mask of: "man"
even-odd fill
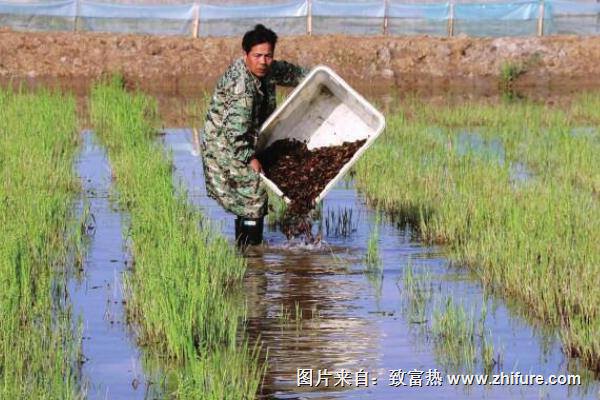
[[[275,85],[294,86],[307,74],[308,70],[283,61],[273,60],[277,36],[274,32],[259,24],[245,34],[242,41],[243,56],[231,64],[219,80],[215,89],[207,113],[202,138],[202,149],[206,188],[208,195],[216,200],[228,211],[236,215],[236,239],[243,244],[257,244],[262,242],[263,217],[267,212],[267,193],[260,180],[261,165],[255,154],[255,147],[260,127],[276,107]]]

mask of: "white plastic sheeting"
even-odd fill
[[[385,3],[381,1],[358,3],[346,3],[316,0],[312,0],[312,15],[320,17],[353,17],[376,18],[383,18],[385,15]]]
[[[261,18],[266,16],[270,18],[301,17],[306,17],[307,13],[307,2],[302,0],[285,4],[265,5],[220,6],[200,4],[200,21],[219,19],[234,19],[257,18]]]
[[[317,34],[339,34],[372,35],[381,34],[383,29],[383,18],[385,17],[386,5],[384,1],[357,2],[340,2],[317,0],[312,0],[312,33]]]
[[[4,14],[23,15],[41,15],[48,16],[71,17],[75,17],[76,13],[76,3],[71,0],[65,0],[67,1],[45,2],[22,2],[24,3],[16,2],[8,2],[0,3],[0,12]]]
[[[80,0],[77,24],[77,29],[87,31],[106,31],[124,33],[134,33],[176,35],[189,35],[197,6],[192,3],[185,5],[173,5],[169,6],[157,5],[136,5],[104,3]]]
[[[485,36],[535,35],[543,25],[543,34],[566,33],[600,35],[600,4],[582,0],[519,0],[490,2],[490,0],[448,0],[444,2],[433,0],[294,0],[269,4],[240,4],[218,5],[212,1],[178,4],[161,5],[112,3],[101,0],[63,0],[43,2],[31,2],[24,0],[0,1],[0,25],[20,30],[72,30],[210,36],[238,36],[260,22],[283,35],[319,34],[378,35],[385,33],[393,35],[423,34],[445,36],[449,33]],[[543,23],[540,10],[544,10]]]
[[[454,18],[457,20],[479,21],[484,20],[528,20],[537,18],[540,9],[538,1],[518,1],[520,2],[502,3],[470,4],[456,4],[454,10]]]
[[[391,2],[388,6],[388,27],[387,31],[392,35],[411,35],[418,34],[422,35],[443,36],[447,35],[448,27],[448,20],[450,17],[450,3],[432,4],[422,4],[400,3]]]
[[[554,0],[546,4],[546,10],[552,17],[545,26],[544,33],[549,34],[555,33],[560,34],[600,35],[600,3],[583,3],[574,1],[558,0]]]
[[[12,2],[0,3],[0,26],[7,26],[19,30],[45,31],[56,30],[62,31],[71,29],[76,15],[76,6],[74,1],[70,0],[64,1],[23,3],[21,2]]]
[[[464,4],[456,4],[454,7],[454,32],[458,34],[463,33],[472,36],[524,36],[535,35],[537,32],[537,27],[540,10],[540,3],[537,1],[525,0],[506,3]]]
[[[299,35],[306,33],[306,19],[308,6],[306,0],[301,0],[282,4],[262,5],[247,5],[221,6],[200,4],[199,23],[199,35],[204,36],[222,36],[241,35],[258,23],[262,23],[280,34]]]
[[[90,18],[104,18],[161,19],[190,20],[194,18],[193,13],[195,4],[169,6],[153,5],[135,5],[115,4],[85,1],[79,1],[79,16]]]

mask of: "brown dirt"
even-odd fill
[[[422,93],[437,92],[457,88],[462,91],[485,88],[497,93],[502,63],[510,62],[522,66],[526,69],[514,86],[518,88],[600,88],[600,37],[553,36],[549,37],[501,38],[475,38],[393,37],[302,36],[282,38],[277,48],[276,57],[309,66],[320,64],[329,65],[352,84],[367,91],[395,88],[402,90],[417,90]],[[230,62],[241,54],[239,38],[194,38],[61,32],[28,33],[0,30],[0,81],[24,81],[30,84],[59,85],[86,91],[91,81],[105,73],[120,71],[130,84],[152,91],[185,95],[197,95],[198,91],[211,86]]]

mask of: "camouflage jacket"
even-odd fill
[[[308,73],[307,69],[282,61],[273,61],[268,75],[260,79],[252,74],[246,67],[243,58],[239,58],[230,66],[217,83],[206,115],[201,144],[206,187],[208,195],[216,200],[228,211],[236,215],[251,218],[259,218],[267,214],[267,194],[258,174],[250,168],[249,163],[254,153],[260,127],[276,107],[275,85],[294,86]]]

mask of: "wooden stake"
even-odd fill
[[[448,36],[450,37],[454,36],[454,3],[452,0],[450,3],[450,16],[448,22]]]
[[[80,5],[80,4],[79,0],[76,0],[75,16],[74,20],[73,31],[76,32],[77,32],[79,23]]]
[[[195,6],[193,29],[193,30],[192,34],[193,38],[198,38],[199,32],[199,18],[200,10],[199,12],[200,6],[200,5],[196,3]]]
[[[540,3],[539,15],[538,19],[537,30],[537,35],[539,36],[543,36],[544,24],[545,5],[545,1],[541,0]]]
[[[308,0],[307,3],[307,35],[312,35],[312,0]]]
[[[384,8],[385,6],[384,12],[383,31],[383,35],[387,35],[388,33],[388,0],[385,0],[384,4],[385,2]]]

